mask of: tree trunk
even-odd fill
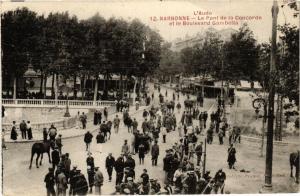
[[[122,73],[120,78],[121,82],[121,97],[123,100],[124,93],[124,89],[123,80],[123,76]]]
[[[15,75],[13,78],[13,99],[16,99],[17,97],[17,78]]]
[[[45,76],[44,81],[44,99],[46,99],[47,87],[47,76],[45,73],[44,78]]]
[[[55,75],[54,72],[52,75],[52,79],[51,90],[51,96],[52,98],[56,95],[53,94],[55,94],[54,89]]]
[[[55,76],[55,86],[54,84],[55,88],[55,102],[57,106],[58,94],[58,74],[55,74],[54,78]]]
[[[280,96],[278,93],[277,98],[277,105],[275,117],[275,140],[278,141],[279,139],[279,116],[280,100]]]
[[[133,91],[133,103],[135,103],[136,95],[136,91],[137,81],[138,83],[137,78],[134,78],[135,81]]]
[[[83,100],[85,96],[86,84],[86,75],[84,75],[83,80],[82,94],[82,100]]]
[[[94,92],[94,96],[93,101],[96,102],[97,101],[98,89],[98,74],[95,79]]]
[[[280,108],[279,109],[280,111],[279,114],[280,112],[279,117],[279,141],[282,141],[282,124],[283,110],[283,96],[281,96],[280,103]]]
[[[77,95],[76,90],[76,81],[77,77],[78,76],[74,75],[74,79],[73,88],[73,96],[74,100],[75,100],[77,96],[76,93]]]
[[[45,74],[41,73],[41,77],[40,80],[41,78],[40,85],[40,94],[44,93],[43,92],[43,85],[44,79],[44,75]]]

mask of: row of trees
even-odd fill
[[[224,42],[218,33],[209,31],[205,35],[202,42],[190,47],[185,48],[178,52],[174,52],[170,50],[170,46],[166,44],[162,47],[163,49],[162,54],[167,54],[162,56],[162,60],[161,69],[169,70],[169,75],[183,73],[190,75],[199,75],[204,77],[209,75],[217,79],[223,80],[235,83],[240,80],[255,81],[259,81],[265,90],[270,89],[268,88],[270,61],[271,43],[266,43],[258,44],[250,28],[244,23],[237,32],[232,34],[230,40]],[[295,100],[297,105],[299,105],[299,90],[298,86],[299,78],[299,27],[288,24],[278,27],[280,34],[280,41],[277,48],[276,83],[276,92],[284,97],[290,98],[291,100]],[[177,65],[178,69],[167,69],[173,65]]]
[[[13,77],[15,85],[17,79],[23,77],[29,63],[33,65],[34,69],[41,71],[41,84],[51,75],[57,78],[58,74],[63,75],[65,79],[74,78],[75,82],[77,77],[83,78],[87,78],[91,76],[97,81],[99,74],[103,74],[107,80],[111,74],[117,74],[121,76],[121,80],[126,76],[144,77],[154,71],[159,65],[162,39],[158,33],[136,19],[129,22],[122,19],[112,18],[106,20],[98,14],[86,20],[78,20],[76,16],[70,16],[68,12],[58,13],[50,13],[47,17],[36,13],[25,8],[6,12],[1,15],[3,60],[2,65],[3,80],[9,80]],[[98,92],[98,86],[96,81],[95,86],[95,92]],[[45,91],[41,85],[41,92]]]

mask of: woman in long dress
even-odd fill
[[[18,136],[16,129],[16,125],[14,124],[17,122],[13,121],[13,125],[11,131],[11,139],[13,140],[17,140],[17,136]]]

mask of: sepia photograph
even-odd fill
[[[2,149],[1,194],[5,196],[16,196],[115,195],[172,195],[211,194],[254,194],[299,193],[300,140],[299,117],[299,18],[300,0],[137,0],[48,0],[3,0],[1,4],[1,109]]]

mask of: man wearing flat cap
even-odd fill
[[[49,168],[49,171],[46,175],[44,181],[46,183],[47,195],[48,196],[54,196],[56,195],[54,187],[55,183],[54,169],[53,168]]]

